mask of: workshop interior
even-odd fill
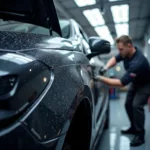
[[[0,0],[0,150],[150,150],[150,47],[150,0]]]

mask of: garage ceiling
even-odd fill
[[[127,26],[129,26],[129,28],[128,32],[134,41],[142,41],[144,38],[145,33],[147,28],[149,24],[150,15],[150,11],[149,7],[150,5],[150,1],[148,0],[53,0],[56,4],[56,8],[58,12],[59,17],[62,18],[68,18],[66,19],[72,18],[78,22],[89,36],[97,36],[98,34],[103,36],[103,35],[107,38],[106,34],[111,33],[108,35],[114,39],[120,32],[120,34],[125,32]],[[93,27],[93,23],[91,23],[87,20],[90,18],[90,14],[92,14],[92,12],[88,14],[88,15],[87,19],[83,13],[86,10],[92,10],[97,8],[100,10],[99,13],[103,17],[104,21],[104,23],[97,25]],[[117,6],[126,6],[124,7],[120,7],[119,9],[119,13],[116,13],[115,18],[113,17],[112,6]],[[121,14],[120,15],[122,19],[124,18],[124,20],[120,20],[122,22],[118,22],[114,21],[117,19],[117,14]],[[116,25],[121,26],[120,31],[116,31],[115,25]],[[91,4],[84,6],[80,7],[76,4],[84,5],[86,2]],[[114,7],[114,11],[117,11],[118,7]],[[119,24],[124,24],[123,29],[122,31],[121,27],[123,26]],[[99,28],[95,31],[94,27]],[[108,27],[108,31],[104,30]],[[93,19],[94,17],[96,15],[93,15]],[[125,11],[128,10],[127,12]],[[99,17],[98,15],[97,18]],[[98,18],[97,21],[99,20]]]

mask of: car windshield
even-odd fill
[[[3,21],[1,18],[0,21],[0,31],[8,31],[23,32],[30,33],[39,34],[46,35],[50,35],[49,29],[39,26],[31,24],[25,23],[14,21]],[[60,25],[62,33],[62,36],[65,38],[69,38],[69,33],[70,35],[69,28],[69,21],[60,21]]]
[[[38,34],[49,35],[49,29],[39,26],[31,24],[18,22],[16,21],[3,21],[1,18],[0,23],[0,31],[10,31],[21,32],[34,33]]]

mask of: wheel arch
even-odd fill
[[[78,91],[66,115],[66,121],[65,121],[63,126],[61,130],[60,137],[59,141],[58,141],[57,145],[59,145],[59,149],[61,147],[63,147],[65,141],[68,136],[69,129],[70,130],[73,125],[73,129],[79,121],[81,123],[79,124],[83,124],[78,119],[79,114],[81,114],[83,115],[80,117],[84,118],[82,119],[83,123],[87,123],[88,123],[88,127],[87,128],[83,128],[85,129],[83,133],[88,130],[86,129],[89,128],[90,128],[89,137],[90,137],[92,133],[93,119],[93,110],[94,104],[92,96],[92,93],[89,86],[85,85],[78,90]],[[83,114],[87,114],[86,116],[84,115]],[[88,117],[88,121],[87,119]],[[88,140],[90,140],[89,138]]]
[[[86,98],[83,98],[78,106],[76,111],[73,116],[71,120],[70,125],[64,139],[64,141],[63,148],[67,144],[69,143],[73,148],[73,150],[75,149],[79,149],[77,148],[82,147],[82,149],[89,149],[90,145],[91,138],[92,132],[92,115],[91,106],[89,100]]]

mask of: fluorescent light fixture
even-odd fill
[[[89,6],[87,5],[92,5],[96,4],[96,0],[74,0],[76,4],[80,7]]]
[[[150,44],[150,39],[149,37],[148,44]]]
[[[123,23],[125,24],[116,24],[115,26],[117,34],[118,37],[124,35],[128,35],[129,33],[129,27],[128,23]]]
[[[127,4],[123,4],[125,5],[119,5],[111,6],[111,10],[113,18],[115,23],[119,23],[128,22],[129,20],[129,5]]]
[[[99,36],[103,39],[108,40],[113,46],[114,42],[114,41],[111,35],[107,26],[105,25],[100,27],[95,27],[95,30]]]
[[[100,37],[107,40],[113,45],[114,43],[114,41],[110,33],[108,28],[105,24],[105,21],[99,9],[97,8],[89,10],[87,10],[83,11],[83,13],[84,15],[92,26],[95,27],[95,30]]]
[[[83,13],[84,15],[87,19],[91,25],[95,27],[95,26],[104,25],[105,23],[104,19],[99,9],[97,8],[89,10],[84,10]]]

